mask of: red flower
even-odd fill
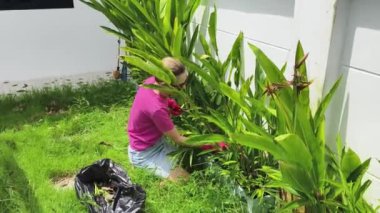
[[[201,149],[205,151],[208,150],[223,151],[227,149],[228,148],[228,144],[227,144],[223,141],[220,142],[215,145],[216,144],[212,145],[207,144],[200,147]]]
[[[221,150],[226,150],[228,148],[228,144],[224,142],[219,142],[218,145],[219,146]]]
[[[174,99],[169,98],[168,101],[168,105],[170,114],[174,116],[178,116],[182,114],[183,112],[183,110],[181,108]]]
[[[208,150],[216,149],[215,148],[215,146],[214,145],[210,145],[206,144],[207,145],[202,145],[200,148],[205,151]]]

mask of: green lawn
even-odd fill
[[[62,177],[73,176],[82,168],[102,158],[110,158],[123,166],[130,176],[133,182],[140,184],[147,191],[146,212],[242,212],[243,206],[232,194],[231,187],[227,185],[213,181],[210,176],[200,172],[192,174],[190,181],[184,184],[176,184],[170,183],[160,186],[161,180],[153,175],[143,170],[134,168],[129,163],[127,153],[128,140],[125,131],[125,124],[128,118],[128,113],[135,89],[134,84],[113,81],[109,82],[101,82],[96,85],[83,85],[76,89],[69,87],[47,89],[31,92],[17,96],[0,96],[0,212],[87,212],[77,199],[73,188],[62,189],[54,186],[53,180]]]

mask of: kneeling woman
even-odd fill
[[[170,180],[175,181],[179,179],[188,179],[189,174],[183,169],[177,166],[175,162],[167,155],[176,149],[165,139],[168,137],[177,144],[184,145],[185,137],[179,134],[170,117],[168,106],[168,95],[157,90],[148,89],[140,86],[137,92],[131,109],[127,128],[129,139],[129,147],[128,149],[130,162],[135,166],[150,169],[157,175]],[[162,60],[164,67],[170,69],[176,77],[175,86],[179,88],[185,86],[188,74],[183,64],[174,58],[167,57]],[[154,77],[150,77],[144,81],[144,84],[153,84],[160,85],[160,81]]]

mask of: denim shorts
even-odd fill
[[[157,141],[155,145],[147,149],[142,151],[138,151],[134,150],[129,146],[128,151],[130,161],[134,166],[142,168],[146,168],[152,171],[158,176],[165,178],[169,176],[171,170],[175,168],[176,163],[168,154],[176,150],[176,148],[172,145],[163,137]]]

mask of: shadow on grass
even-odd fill
[[[46,88],[27,92],[20,94],[13,94],[0,96],[0,132],[6,129],[17,128],[21,127],[24,124],[36,122],[42,118],[46,118],[54,120],[59,120],[68,115],[65,113],[61,113],[68,110],[69,108],[74,107],[80,111],[85,111],[93,107],[105,110],[109,109],[112,105],[119,104],[127,105],[135,95],[136,85],[131,82],[113,81],[100,81],[95,84],[83,84],[76,88],[68,85],[54,88]]]
[[[36,212],[41,212],[40,207],[38,201],[30,184],[23,170],[19,166],[14,158],[13,154],[16,150],[16,146],[14,142],[10,141],[5,141],[0,144],[0,208],[1,212],[21,212],[25,211]]]

